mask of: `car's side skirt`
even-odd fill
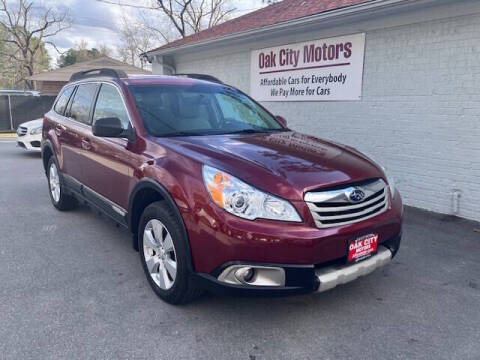
[[[63,179],[67,190],[75,196],[79,200],[87,203],[107,216],[120,225],[128,229],[127,216],[127,211],[117,204],[111,201],[87,186],[83,184],[71,176],[66,174],[62,174]]]

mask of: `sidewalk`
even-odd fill
[[[0,133],[0,142],[16,142],[17,136],[17,134],[15,133]]]

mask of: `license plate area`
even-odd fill
[[[366,259],[372,256],[377,253],[378,245],[378,234],[371,234],[365,235],[357,238],[348,242],[348,262],[358,262]]]

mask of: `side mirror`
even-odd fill
[[[286,119],[281,116],[277,115],[276,114],[275,118],[282,126],[287,127],[287,123]]]
[[[120,119],[113,117],[109,117],[105,118],[101,118],[96,120],[93,125],[92,130],[93,135],[100,137],[127,138],[130,142],[134,140],[133,131],[130,129],[125,130],[122,126]]]

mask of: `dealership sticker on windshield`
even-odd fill
[[[348,262],[357,262],[365,259],[373,255],[377,252],[378,242],[378,234],[369,234],[358,238],[349,242],[348,249]]]

